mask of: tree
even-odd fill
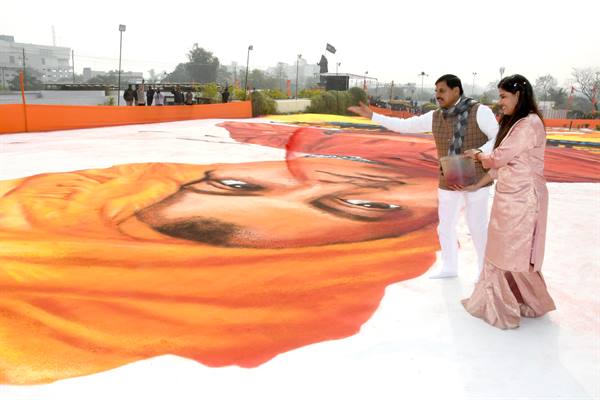
[[[545,75],[537,78],[534,87],[535,93],[539,99],[544,99],[546,102],[548,99],[549,90],[555,88],[557,84],[556,79],[550,75]]]
[[[592,108],[590,100],[582,96],[575,96],[572,101],[571,110],[575,111],[579,111],[581,114],[585,114],[591,112]]]
[[[217,71],[217,77],[216,81],[219,82],[228,83],[233,82],[233,75],[232,73],[228,71],[226,67],[222,65],[220,65]]]
[[[186,68],[186,63],[181,63],[177,65],[174,71],[167,75],[163,82],[176,83],[187,82],[191,81],[191,80]]]
[[[220,65],[219,60],[214,54],[200,47],[195,43],[187,55],[188,62],[178,64],[174,71],[169,74],[164,78],[164,82],[192,82],[205,83],[216,82]]]
[[[192,48],[187,55],[189,61],[186,66],[186,69],[191,79],[198,82],[205,83],[217,81],[217,74],[220,64],[219,59],[210,52],[200,47],[195,42]]]
[[[479,100],[481,104],[491,104],[498,99],[498,96],[497,81],[493,81],[488,83],[485,90]]]
[[[146,81],[149,83],[155,83],[159,82],[160,78],[159,75],[157,75],[154,69],[149,69],[151,70],[148,70],[149,77]]]
[[[258,69],[254,69],[249,73],[248,80],[248,85],[250,88],[265,89],[275,89],[279,87],[278,79],[267,74],[263,71]]]
[[[574,68],[572,74],[576,82],[575,89],[587,98],[592,103],[594,112],[599,110],[598,101],[597,101],[600,96],[600,69],[591,69],[593,68],[580,69]]]
[[[32,68],[25,68],[24,79],[24,90],[38,90],[43,89],[43,84],[41,80],[42,75],[40,71]],[[8,83],[11,90],[18,91],[21,89],[20,83],[20,79],[19,75],[15,75]]]
[[[548,96],[549,100],[554,102],[554,107],[557,109],[563,109],[567,107],[568,99],[567,91],[563,88],[550,88],[548,91]]]

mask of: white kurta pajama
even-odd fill
[[[438,232],[441,250],[442,265],[441,276],[456,276],[458,268],[458,236],[456,230],[461,209],[465,207],[467,223],[478,257],[478,270],[482,271],[487,236],[489,187],[485,187],[473,192],[447,190],[438,188],[438,215],[439,219]],[[384,116],[373,112],[372,120],[390,130],[401,133],[416,133],[433,132],[434,110],[422,115],[405,119]],[[486,154],[492,151],[498,129],[498,124],[494,115],[489,107],[481,105],[477,108],[476,119],[477,125],[488,139],[479,149]]]

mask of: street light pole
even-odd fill
[[[244,97],[246,100],[247,96],[247,92],[248,86],[247,88],[248,78],[249,59],[249,54],[252,49],[253,51],[253,45],[248,45],[247,56],[246,70],[245,77],[245,83],[244,85],[245,89],[245,93]]]
[[[420,76],[421,76],[422,83],[421,86],[421,99],[423,98],[424,90],[423,86],[424,84],[424,77],[429,75],[422,71],[419,75]]]
[[[299,61],[302,56],[301,54],[298,54],[297,59],[297,63],[296,80],[295,95],[295,99],[299,98],[298,97],[298,85],[299,67]]]
[[[120,96],[121,98],[120,92],[121,72],[121,65],[122,45],[122,34],[126,29],[126,25],[119,24],[120,38],[120,44],[119,59],[118,80],[117,94],[118,104],[119,107],[120,103]]]
[[[500,67],[499,71],[500,73],[500,80],[502,80],[504,72],[505,72],[505,67]]]
[[[23,58],[22,62],[23,68],[23,87],[25,91],[26,79],[26,64],[25,53],[25,49],[23,46],[22,50]]]
[[[341,62],[337,62],[336,65],[336,75],[338,75],[338,68],[341,64]]]
[[[472,91],[471,96],[474,96],[475,84],[475,78],[477,74],[477,72],[473,72],[472,75],[473,73],[473,78]]]

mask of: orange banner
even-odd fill
[[[0,134],[9,132],[14,133],[27,131],[25,123],[25,106],[22,104],[7,104],[5,105],[0,105]]]
[[[600,119],[544,119],[544,123],[546,127],[560,127],[577,129],[584,128],[588,128],[594,130],[598,130],[600,127]]]
[[[397,111],[384,108],[382,108],[370,105],[369,108],[374,112],[383,115],[396,117],[403,118],[409,118],[413,116],[415,116],[416,115],[408,111]]]
[[[183,120],[217,118],[252,118],[252,107],[250,101],[221,104],[216,104],[185,106],[143,107],[87,106],[57,105],[28,105],[16,104],[0,105],[0,134],[87,128],[120,125],[161,122]]]
[[[544,119],[544,123],[546,127],[560,128],[559,127],[576,129],[587,128],[594,130],[600,130],[600,119]],[[396,111],[370,105],[369,107],[372,111],[382,115],[404,118],[408,118],[415,115],[407,111]]]

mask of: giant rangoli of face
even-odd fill
[[[47,174],[0,182],[0,349],[0,383],[31,384],[94,373],[158,355],[173,354],[193,359],[209,366],[257,366],[284,352],[321,341],[346,337],[357,332],[376,309],[388,284],[420,275],[433,263],[438,240],[435,235],[437,168],[431,139],[360,131],[334,133],[312,128],[299,135],[296,127],[267,124],[229,123],[223,124],[237,141],[292,148],[286,161],[205,165],[155,163],[120,165],[111,168]]]
[[[345,337],[356,333],[377,307],[387,284],[422,274],[432,263],[437,244],[434,230],[436,221],[435,174],[431,168],[407,159],[395,165],[358,157],[328,157],[312,149],[322,156],[298,157],[292,160],[241,164],[195,165],[161,163],[120,165],[111,168],[39,175],[0,183],[0,235],[2,239],[0,278],[0,344],[3,354],[0,360],[0,382],[21,384],[40,383],[97,372],[156,355],[173,354],[193,359],[209,366],[256,366],[283,352],[320,341]]]

